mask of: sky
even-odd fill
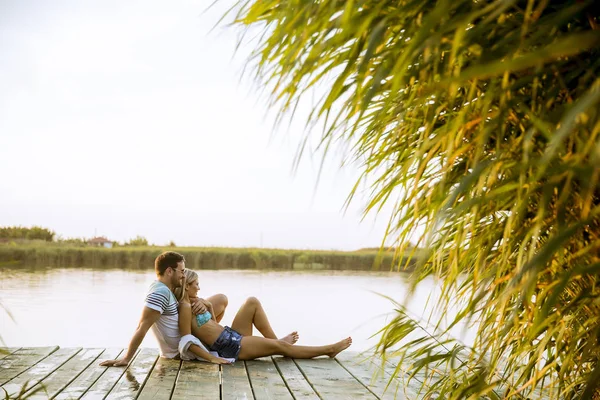
[[[308,154],[294,171],[293,160],[304,132],[304,120],[298,119],[288,127],[272,128],[276,111],[268,109],[264,90],[242,71],[251,48],[246,45],[235,51],[240,29],[222,26],[212,29],[232,1],[223,0],[206,12],[209,1],[60,0],[54,1],[0,0],[0,226],[39,225],[52,229],[64,238],[100,235],[122,242],[140,234],[159,246],[174,241],[177,245],[351,250],[380,245],[387,222],[387,212],[361,220],[366,197],[362,195],[345,210],[344,201],[360,173],[353,165],[340,168],[340,156],[329,157],[319,176],[320,153]]]

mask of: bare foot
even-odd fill
[[[342,351],[348,348],[352,343],[352,339],[353,338],[349,337],[332,345],[332,350],[331,352],[327,354],[330,358],[333,358]]]
[[[280,340],[284,341],[291,344],[294,344],[298,341],[299,337],[297,331],[295,331],[289,334],[284,337],[280,338]]]

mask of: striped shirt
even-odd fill
[[[178,323],[178,303],[172,291],[166,285],[158,281],[154,281],[149,289],[145,301],[145,306],[157,311],[161,314],[159,320],[150,328],[157,339],[162,357],[172,358],[178,355],[178,346],[180,338]]]

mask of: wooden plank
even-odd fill
[[[170,400],[172,394],[181,364],[180,360],[169,359],[160,357],[152,371],[146,383],[140,393],[137,399],[140,400]]]
[[[78,399],[89,390],[92,385],[108,370],[108,367],[100,367],[99,360],[91,364],[74,380],[59,393],[55,399],[57,400]],[[117,359],[120,354],[122,353],[123,349],[106,349],[100,356],[101,360],[112,359]],[[122,374],[122,368],[111,368],[111,370],[121,370]]]
[[[4,359],[5,358],[15,352],[21,348],[18,347],[0,347],[0,360]]]
[[[398,357],[392,357],[386,359],[384,367],[385,372],[391,376],[398,370],[396,375],[404,387],[403,391],[409,394],[414,394],[418,398],[422,398],[425,394],[429,387],[434,373],[431,369],[427,373],[424,369],[419,371],[411,378],[409,376],[415,372],[410,370],[410,361],[405,361],[403,365],[399,365],[400,361]],[[381,363],[381,359],[379,357],[377,361]]]
[[[244,361],[238,361],[230,365],[222,365],[221,369],[222,373],[222,400],[250,400],[254,398],[247,373]]]
[[[0,360],[0,385],[3,385],[28,369],[58,349],[58,346],[52,346],[50,347],[26,348],[20,349],[9,355],[2,360]]]
[[[256,400],[269,399],[293,399],[292,395],[287,387],[285,382],[279,373],[272,359],[270,358],[262,358],[256,360],[246,361],[247,370],[251,386]]]
[[[319,398],[309,383],[298,368],[295,362],[291,358],[283,357],[272,357],[272,358],[280,373],[287,385],[295,400],[319,400]]]
[[[105,349],[85,349],[77,354],[52,373],[46,378],[31,389],[26,395],[28,400],[53,398],[58,394],[73,381],[95,361]]]
[[[391,375],[398,370],[397,377],[402,383],[407,393],[414,394],[419,398],[424,397],[431,384],[437,380],[437,375],[445,374],[443,365],[436,368],[427,370],[422,369],[415,373],[411,368],[412,361],[408,358],[399,366],[400,356],[392,356],[387,358],[386,357],[384,370]],[[413,374],[415,375],[411,378],[409,377]],[[380,358],[378,358],[379,362],[381,363]]]
[[[371,355],[366,355],[349,352],[343,352],[336,357],[337,361],[351,374],[359,381],[366,386],[376,395],[382,399],[406,399],[411,400],[419,397],[412,387],[407,386],[405,380],[396,377],[389,383],[392,376],[391,372],[392,366],[382,365],[382,360]]]
[[[181,366],[172,399],[182,400],[189,399],[201,399],[214,400],[220,398],[220,374],[219,365],[196,361],[184,361]]]
[[[321,359],[299,360],[295,360],[298,366],[312,386],[322,399],[377,399],[377,397],[367,389],[333,359],[329,359],[319,358]]]
[[[109,393],[106,399],[116,400],[135,399],[147,380],[159,356],[158,349],[150,348],[145,348],[141,350],[125,372],[125,373]]]
[[[448,367],[444,365],[438,367],[434,370],[430,370],[426,372],[423,370],[417,373],[414,378],[409,381],[408,380],[409,371],[408,373],[409,362],[405,362],[401,367],[401,372],[397,375],[402,376],[403,374],[405,379],[400,379],[407,388],[405,389],[410,393],[417,394],[410,398],[423,398],[429,387],[437,380],[439,375],[443,375]],[[527,398],[548,399],[548,393],[540,391],[538,387],[533,393],[523,393]],[[393,357],[386,359],[385,371],[390,373],[395,369],[398,359]],[[500,397],[504,394],[504,391],[511,385],[501,384],[493,391]],[[469,359],[469,354],[461,354],[463,360]],[[501,378],[500,370],[499,368],[496,378]]]
[[[9,397],[16,397],[22,390],[28,390],[39,383],[53,372],[59,368],[75,355],[81,351],[81,348],[61,348],[56,351],[10,381],[2,386],[4,390]]]
[[[86,400],[95,399],[104,399],[105,397],[111,390],[125,373],[128,367],[99,367],[106,370],[101,375],[84,394],[81,398]],[[114,359],[106,357],[106,359]],[[139,354],[139,349],[136,355]],[[103,356],[102,359],[105,359]]]

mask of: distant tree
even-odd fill
[[[169,243],[169,247],[177,247],[174,241],[171,240]]]
[[[127,242],[126,245],[129,246],[147,246],[149,245],[148,240],[144,237],[139,235]]]
[[[53,241],[55,236],[55,232],[48,229],[37,226],[32,226],[27,233],[27,239],[34,240],[44,240],[49,242]]]
[[[0,227],[0,238],[11,239],[43,240],[49,242],[53,241],[56,234],[55,232],[49,229],[37,226],[33,226],[30,228],[17,226],[15,227]]]

